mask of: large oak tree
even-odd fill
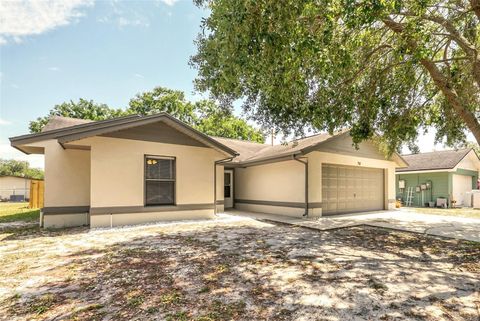
[[[320,131],[350,127],[355,143],[374,136],[380,138],[387,152],[392,152],[403,144],[413,144],[420,130],[434,126],[437,130],[437,140],[446,139],[447,144],[452,145],[463,142],[469,130],[480,143],[480,108],[480,0],[448,0],[444,1],[422,0],[373,0],[367,1],[345,0],[198,0],[197,5],[210,7],[211,13],[202,23],[202,30],[197,41],[199,51],[190,61],[200,71],[195,84],[199,90],[209,92],[226,106],[241,98],[245,110],[263,125],[301,133],[307,126]]]

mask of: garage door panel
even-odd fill
[[[322,167],[322,206],[324,215],[330,215],[363,211],[382,210],[384,206],[384,174],[383,169],[347,166],[324,164]]]

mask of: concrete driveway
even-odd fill
[[[411,209],[399,209],[401,210],[382,211],[323,217],[316,219],[301,219],[285,216],[260,213],[246,212],[235,210],[229,210],[228,214],[251,217],[256,219],[272,221],[315,229],[322,230],[328,230],[361,225],[366,225],[418,233],[442,237],[461,239],[480,242],[480,219],[458,217],[456,216],[443,216],[417,213]]]

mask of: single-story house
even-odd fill
[[[24,201],[30,199],[30,187],[31,179],[26,177],[11,175],[0,176],[0,201]]]
[[[395,206],[395,168],[408,165],[398,154],[386,160],[372,141],[362,142],[358,150],[354,148],[348,131],[332,135],[321,134],[274,146],[244,141],[207,136],[166,113],[147,116],[134,115],[103,121],[89,122],[60,117],[53,117],[42,132],[10,138],[12,146],[26,153],[45,154],[45,206],[42,210],[41,224],[46,227],[89,225],[93,227],[105,227],[165,220],[209,218],[229,208],[301,217],[389,209]]]
[[[397,168],[396,173],[396,181],[397,197],[406,200],[409,189],[413,190],[412,206],[425,206],[426,203],[433,202],[436,207],[437,199],[445,199],[448,206],[453,205],[453,200],[456,206],[462,206],[471,204],[468,193],[477,188],[480,166],[480,160],[474,150],[470,149],[449,150],[407,155],[402,156],[408,164],[408,167],[401,168]]]

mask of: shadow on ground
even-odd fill
[[[152,320],[313,320],[403,320],[408,319],[431,320],[478,320],[479,303],[480,245],[472,242],[438,239],[376,228],[356,227],[327,232],[315,231],[303,228],[269,224],[249,220],[242,222],[205,225],[187,225],[177,228],[171,226],[151,228],[144,231],[124,230],[88,232],[83,229],[36,232],[29,237],[22,235],[8,236],[1,241],[41,243],[45,235],[55,241],[50,246],[65,247],[70,250],[54,252],[32,260],[24,272],[10,272],[12,278],[30,278],[40,270],[43,276],[37,284],[19,284],[0,304],[0,314],[7,320],[26,319],[77,320]],[[7,264],[25,263],[26,258],[19,258]]]

